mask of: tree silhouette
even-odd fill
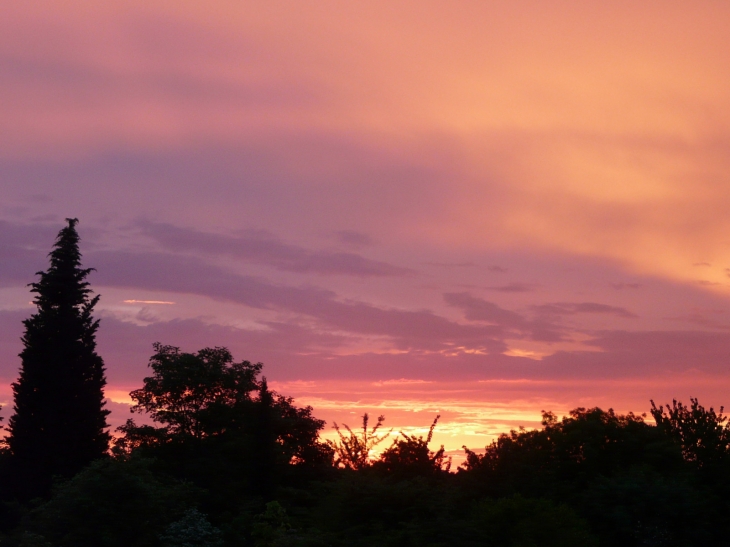
[[[428,435],[425,439],[421,436],[409,435],[401,432],[402,438],[396,439],[392,445],[382,453],[380,459],[373,465],[379,469],[402,477],[427,476],[449,471],[451,467],[451,457],[445,456],[445,449],[443,445],[435,452],[429,450],[429,445],[432,439],[434,430],[440,417],[438,414],[429,429]]]
[[[296,407],[292,400],[269,389],[265,378],[257,378],[263,365],[246,361],[236,362],[227,348],[206,348],[194,353],[183,352],[177,347],[156,343],[149,363],[153,375],[144,378],[144,387],[129,393],[135,404],[130,410],[148,415],[158,426],[138,425],[131,419],[117,430],[124,435],[116,440],[113,454],[123,459],[132,457],[136,454],[155,458],[172,475],[194,483],[208,490],[234,497],[242,492],[253,492],[264,497],[295,467],[301,472],[331,465],[332,453],[328,446],[318,440],[324,422],[313,417],[311,407]]]
[[[695,398],[690,398],[691,404],[687,406],[673,399],[672,405],[667,404],[666,408],[662,405],[656,406],[652,399],[651,403],[652,407],[650,411],[659,429],[665,432],[673,438],[681,445],[683,454],[686,460],[693,462],[699,467],[705,467],[720,463],[726,464],[727,460],[730,455],[730,425],[727,421],[728,417],[723,415],[724,408],[720,407],[718,414],[711,406],[707,411]]]
[[[178,347],[154,343],[155,354],[151,357],[149,365],[153,372],[152,376],[144,378],[144,387],[129,393],[135,404],[131,411],[149,414],[155,422],[165,424],[167,433],[174,436],[186,436],[201,438],[221,433],[235,424],[235,411],[252,400],[251,394],[259,390],[257,377],[262,367],[261,363],[252,364],[246,360],[236,364],[227,348],[205,348],[194,354],[182,352]]]
[[[333,426],[339,437],[339,441],[335,442],[328,439],[327,443],[334,452],[336,466],[353,470],[363,469],[371,465],[370,453],[376,446],[389,437],[392,430],[387,433],[381,435],[377,433],[386,418],[382,415],[378,417],[376,425],[368,430],[369,415],[365,413],[362,418],[363,422],[361,435],[356,433],[346,424],[342,424],[349,434],[347,436],[342,432],[338,424],[334,421]]]
[[[22,495],[44,494],[50,486],[52,475],[71,476],[107,452],[110,438],[107,428],[103,389],[106,383],[102,358],[96,352],[95,336],[99,323],[91,314],[100,297],[92,296],[86,278],[92,269],[82,269],[76,229],[77,219],[67,219],[68,225],[60,231],[50,256],[50,266],[46,272],[38,272],[40,281],[30,284],[38,311],[25,321],[24,348],[20,355],[22,361],[19,379],[12,385],[14,396],[14,414],[10,419],[8,445],[12,455],[14,484]]]

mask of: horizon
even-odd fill
[[[579,406],[648,413],[650,398],[658,404],[695,397],[706,407],[730,404],[730,247],[728,130],[730,119],[728,5],[711,2],[641,6],[628,2],[543,5],[464,2],[457,7],[431,2],[336,4],[223,2],[214,7],[182,2],[149,5],[136,0],[121,7],[81,2],[41,8],[5,2],[0,28],[0,65],[3,71],[0,164],[0,399],[6,419],[12,408],[11,383],[17,378],[23,321],[34,311],[27,285],[47,266],[47,256],[65,217],[78,217],[84,267],[92,267],[91,288],[100,295],[98,351],[106,362],[112,427],[128,418],[129,392],[142,384],[154,341],[192,351],[226,345],[237,360],[261,361],[270,386],[327,421],[325,437],[333,438],[332,422],[358,427],[363,413],[386,416],[386,430],[426,433],[436,414],[442,415],[432,441],[456,455],[463,444],[476,451],[511,427],[539,427],[542,409],[562,415]]]

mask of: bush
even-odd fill
[[[168,523],[180,517],[192,502],[193,491],[189,486],[173,481],[165,481],[151,473],[149,461],[133,458],[127,461],[101,460],[96,462],[70,480],[58,486],[49,501],[32,511],[29,530],[39,534],[55,545],[73,547],[84,545],[102,547],[159,546],[158,536]]]

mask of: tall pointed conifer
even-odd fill
[[[110,438],[107,427],[103,389],[106,383],[102,358],[96,352],[95,335],[100,321],[92,318],[92,311],[100,296],[93,296],[86,278],[92,270],[82,268],[76,226],[78,219],[67,219],[68,225],[60,231],[50,256],[50,266],[46,272],[37,272],[41,279],[31,285],[37,312],[25,321],[24,348],[20,355],[22,361],[19,379],[13,385],[15,414],[10,418],[8,443],[22,490],[32,495],[43,494],[49,488],[53,475],[70,476],[107,451]]]

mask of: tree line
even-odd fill
[[[50,266],[31,287],[38,311],[25,321],[20,376],[13,385],[14,407],[5,444],[0,451],[0,546],[164,546],[267,546],[415,546],[576,547],[725,545],[730,533],[730,428],[722,410],[706,409],[697,400],[650,406],[651,424],[644,415],[618,414],[612,410],[577,408],[564,418],[544,411],[541,430],[511,430],[480,451],[465,448],[466,462],[454,470],[444,448],[430,449],[436,416],[426,436],[400,434],[388,447],[383,415],[372,423],[365,413],[360,429],[334,423],[337,440],[324,442],[319,436],[326,424],[290,398],[270,390],[260,364],[236,360],[226,348],[215,347],[187,353],[174,346],[154,343],[149,375],[132,394],[132,412],[148,417],[153,426],[130,419],[111,436],[104,404],[104,362],[96,352],[95,335],[100,323],[91,316],[97,301],[86,280],[92,269],[82,268],[76,219],[68,219],[50,254]]]

